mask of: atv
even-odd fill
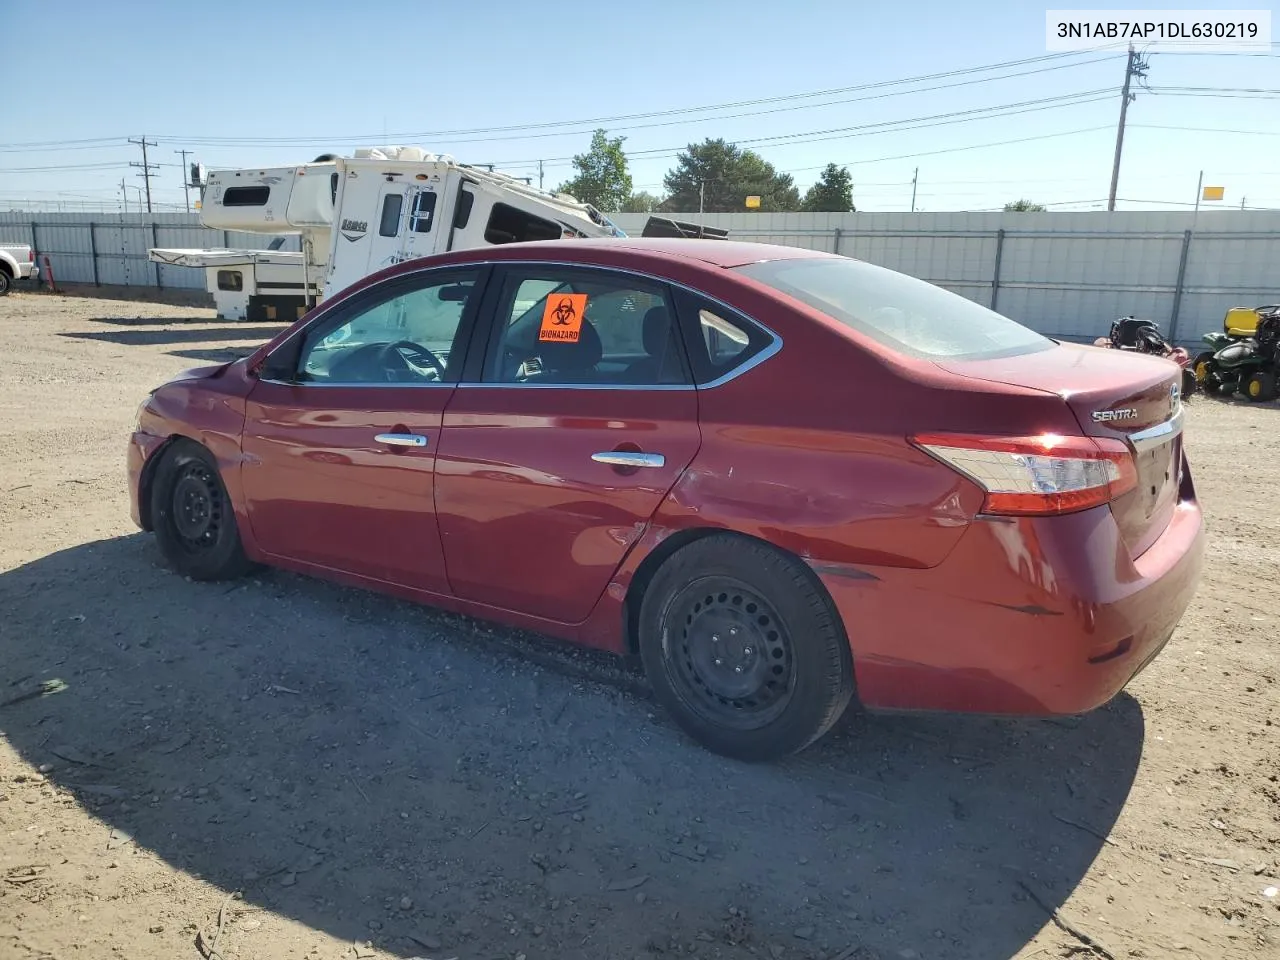
[[[1228,396],[1240,391],[1253,402],[1264,402],[1276,399],[1280,374],[1280,304],[1257,308],[1257,325],[1252,337],[1240,338],[1221,333],[1206,334],[1203,340],[1215,349],[1199,354],[1193,366],[1198,381],[1205,392]]]
[[[1165,339],[1154,321],[1129,316],[1117,319],[1112,322],[1108,336],[1095,339],[1094,346],[1144,353],[1171,359],[1182,368],[1182,396],[1188,397],[1195,392],[1197,381],[1188,351],[1181,347],[1174,346]]]

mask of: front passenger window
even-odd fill
[[[449,280],[405,290],[402,282],[395,287],[400,291],[355,313],[336,326],[326,326],[309,335],[301,353],[299,379],[304,382],[335,384],[430,384],[457,380],[455,344],[463,316],[476,284],[476,273],[469,271],[461,275],[453,274]]]

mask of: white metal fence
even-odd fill
[[[1157,321],[1172,340],[1194,342],[1202,331],[1219,327],[1227,307],[1280,302],[1280,212],[1209,211],[1198,214],[1125,211],[1117,213],[1002,213],[706,214],[701,222],[728,229],[732,238],[814,248],[859,258],[925,279],[1009,315],[1048,335],[1079,341],[1099,336],[1117,316],[1136,315]],[[20,213],[0,213],[0,242],[29,243],[51,257],[57,279],[70,282],[202,289],[203,271],[147,262],[148,247],[265,247],[271,238],[202,228],[196,214]],[[619,214],[614,218],[629,234],[639,234],[648,214]],[[289,237],[284,249],[298,250],[297,237]]]

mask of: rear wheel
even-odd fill
[[[151,488],[151,517],[159,546],[170,566],[178,572],[195,580],[218,580],[235,578],[247,572],[252,566],[244,554],[233,509],[211,453],[201,445],[188,440],[178,440],[162,453]]]
[[[0,296],[7,294],[11,288],[12,282],[6,268],[0,267]]]
[[[1265,371],[1256,371],[1245,378],[1242,384],[1242,391],[1249,400],[1255,402],[1265,402],[1275,399],[1277,392],[1277,379],[1275,374]]]
[[[816,740],[835,723],[853,696],[853,667],[848,641],[829,598],[807,567],[764,544],[732,535],[714,534],[681,549],[661,566],[643,597],[639,620],[639,643],[642,662],[657,697],[689,734],[713,751],[744,760],[770,760],[794,753]]]

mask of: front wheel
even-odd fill
[[[1256,371],[1245,378],[1242,384],[1242,391],[1249,400],[1255,402],[1265,402],[1275,399],[1277,392],[1277,378],[1275,374],[1265,371]]]
[[[151,517],[159,546],[170,567],[194,580],[218,580],[235,578],[247,572],[252,566],[244,554],[232,505],[219,475],[215,459],[205,447],[190,440],[178,440],[162,452],[151,487]]]
[[[664,562],[645,592],[639,617],[639,647],[645,670],[656,696],[686,732],[713,751],[742,760],[771,760],[799,751],[823,735],[843,713],[854,693],[852,658],[847,637],[830,600],[806,566],[760,542],[728,534],[712,534],[685,547]]]

